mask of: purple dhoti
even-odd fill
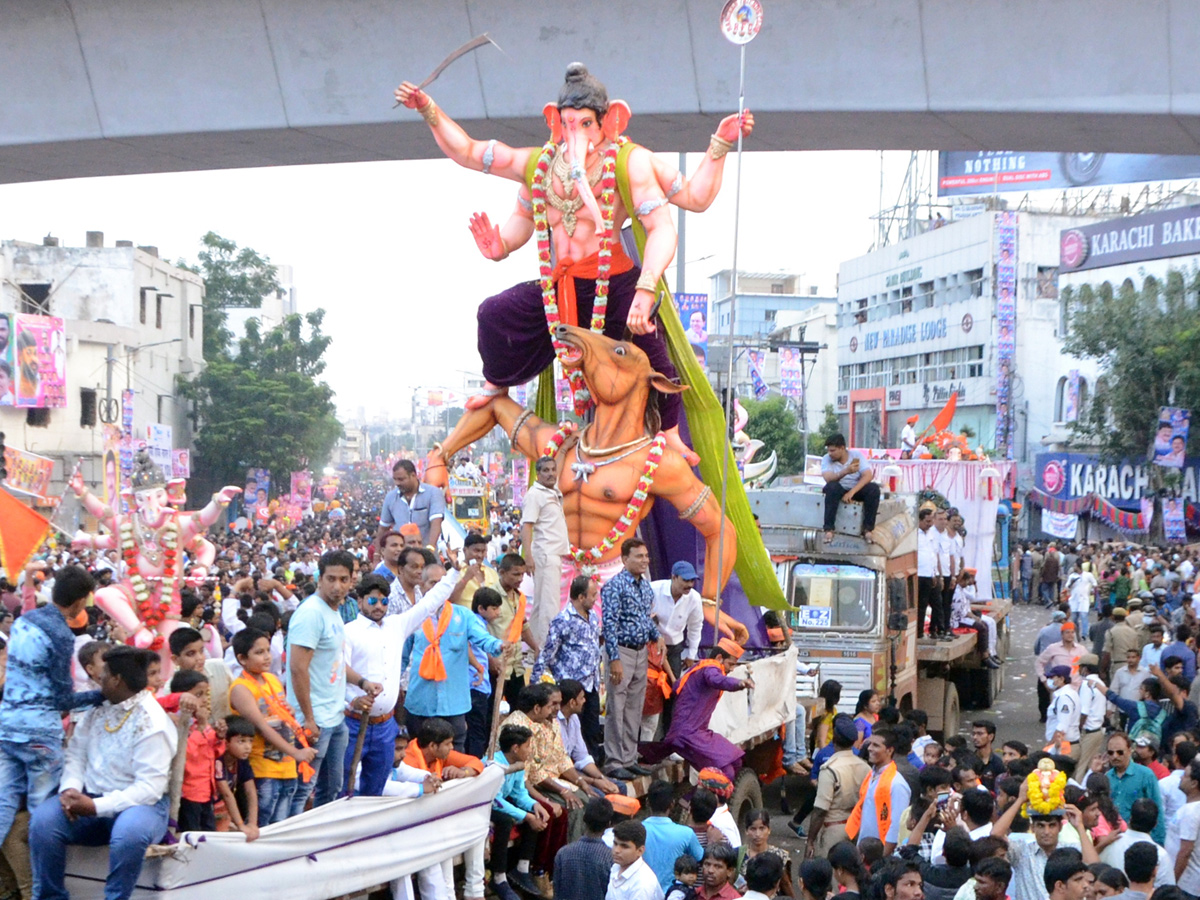
[[[681,756],[696,770],[708,767],[720,768],[732,781],[744,755],[743,750],[708,727],[712,715],[723,691],[741,690],[741,682],[722,674],[718,668],[706,666],[692,673],[676,699],[669,731],[662,742],[662,747]]]
[[[493,386],[510,387],[529,382],[554,361],[554,351],[546,322],[540,282],[531,281],[518,284],[483,301],[478,310],[478,350],[483,363],[483,375]],[[624,340],[627,318],[636,290],[640,269],[635,267],[626,272],[611,275],[604,335],[614,340]],[[653,334],[632,336],[632,343],[645,352],[653,369],[672,380],[677,380],[677,372],[669,358],[662,325]],[[586,328],[591,320],[595,291],[595,280],[575,278],[577,319],[576,324]],[[681,403],[679,395],[657,393],[663,431],[679,424]]]

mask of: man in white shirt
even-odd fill
[[[1048,713],[1045,734],[1046,741],[1057,746],[1063,742],[1070,742],[1073,754],[1078,751],[1078,743],[1080,739],[1080,697],[1071,684],[1072,675],[1070,666],[1060,665],[1052,668],[1046,673],[1048,684],[1052,691],[1051,704]]]
[[[605,900],[663,900],[664,895],[658,878],[643,858],[646,840],[646,828],[640,822],[623,821],[612,828],[613,841],[612,854],[614,863],[611,872]]]
[[[1155,843],[1151,834],[1158,822],[1158,808],[1151,799],[1143,798],[1134,801],[1127,829],[1100,853],[1100,861],[1124,871],[1131,883],[1140,880],[1127,867],[1126,851],[1134,845],[1144,843],[1156,849],[1157,856],[1157,866],[1153,876],[1154,888],[1175,884],[1174,864],[1163,847]]]
[[[570,554],[570,544],[563,506],[563,495],[557,486],[558,478],[557,462],[551,457],[541,457],[536,464],[536,482],[529,488],[522,511],[521,538],[527,571],[534,579],[534,589],[528,618],[530,629],[539,646],[545,642],[550,622],[563,606],[562,559]]]
[[[955,555],[956,550],[954,542],[948,530],[948,514],[946,509],[939,508],[934,511],[933,529],[940,570],[944,577],[940,593],[937,598],[940,602],[939,611],[943,625],[939,638],[945,640],[952,640],[954,636],[950,628],[953,594],[959,572]]]
[[[900,441],[901,459],[910,459],[914,457],[917,444],[915,426],[919,418],[918,414],[907,417],[906,423],[901,432]]]
[[[411,609],[396,615],[387,615],[389,585],[383,576],[373,573],[364,576],[356,588],[360,615],[344,627],[343,657],[346,664],[368,681],[384,685],[370,706],[361,758],[360,795],[380,797],[394,767],[394,747],[398,729],[394,714],[401,687],[403,645],[407,638],[438,612],[448,599],[453,602],[462,591],[469,577],[452,570],[422,597]],[[355,784],[350,769],[359,730],[363,726],[361,705],[366,692],[348,681],[345,688],[348,743],[344,763],[343,786]],[[476,564],[463,571],[469,573],[479,571]]]
[[[918,514],[917,556],[918,570],[918,607],[917,638],[924,638],[926,611],[930,612],[929,637],[936,637],[944,628],[948,630],[948,619],[944,624],[940,617],[940,595],[942,584],[942,571],[940,565],[936,532],[933,528],[934,509],[930,506],[921,508]]]
[[[1083,563],[1080,561],[1075,564],[1074,572],[1068,577],[1069,601],[1069,608],[1072,621],[1076,624],[1079,640],[1087,640],[1089,635],[1089,614],[1092,602],[1097,586],[1097,581],[1093,573],[1083,569]]]
[[[1185,770],[1180,786],[1187,801],[1169,827],[1166,841],[1168,857],[1174,861],[1173,870],[1178,887],[1192,897],[1200,893],[1200,855],[1197,851],[1197,844],[1200,839],[1200,761],[1193,761]]]
[[[1081,773],[1090,771],[1090,763],[1095,756],[1104,753],[1104,720],[1107,713],[1106,689],[1098,674],[1100,669],[1099,658],[1094,654],[1085,654],[1079,661],[1080,674],[1083,680],[1079,691],[1081,732],[1080,739],[1080,754],[1078,762],[1078,769]]]
[[[148,650],[120,646],[106,652],[100,687],[106,702],[82,715],[68,746],[60,793],[45,800],[34,812],[30,822],[29,841],[37,896],[68,898],[64,882],[68,845],[109,846],[109,870],[104,895],[110,898],[128,898],[134,890],[147,847],[165,837],[170,797],[166,794],[171,766],[177,745],[177,728],[147,689],[147,671],[159,656]]]
[[[699,575],[691,563],[681,560],[672,564],[672,578],[651,582],[654,598],[651,616],[656,620],[659,631],[667,644],[667,659],[675,679],[679,678],[686,669],[698,663],[700,638],[703,625],[702,599],[694,587]]]

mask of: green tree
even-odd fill
[[[839,432],[840,426],[833,404],[826,404],[823,411],[823,419],[820,425],[811,431],[808,437],[808,445],[807,452],[812,455],[825,455],[825,442],[829,436]]]
[[[749,400],[741,402],[749,415],[744,431],[750,438],[762,441],[764,446],[755,459],[767,458],[773,450],[777,455],[778,475],[790,475],[803,471],[804,457],[798,415],[783,396],[774,396],[762,401]]]
[[[201,249],[198,255],[199,265],[191,265],[181,260],[176,264],[201,275],[205,283],[205,294],[203,307],[203,353],[206,360],[214,360],[228,353],[228,349],[234,337],[226,326],[225,308],[233,307],[252,308],[261,306],[263,298],[280,289],[276,268],[267,257],[248,247],[240,247],[232,240],[210,231],[201,238]]]
[[[1077,357],[1098,359],[1103,376],[1079,421],[1072,424],[1075,434],[1096,446],[1110,460],[1145,458],[1149,451],[1160,405],[1200,408],[1200,358],[1195,351],[1200,344],[1200,311],[1195,300],[1200,289],[1200,273],[1189,276],[1171,269],[1163,282],[1149,276],[1139,291],[1129,279],[1115,287],[1109,283],[1064,289],[1061,299],[1069,312],[1069,333],[1065,343],[1066,351]],[[1189,445],[1195,447],[1196,437],[1193,429]]]
[[[227,484],[239,484],[249,466],[269,468],[280,482],[306,459],[311,466],[324,463],[342,433],[333,402],[333,390],[317,378],[324,370],[323,354],[332,340],[321,332],[324,310],[318,310],[305,316],[289,315],[281,325],[262,334],[257,319],[249,322],[235,358],[223,352],[207,360],[205,370],[190,381],[179,378],[178,394],[193,403],[193,425],[197,431],[195,461],[196,478],[206,491]]]

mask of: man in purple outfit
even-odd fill
[[[743,750],[709,728],[710,718],[723,692],[744,690],[755,686],[751,678],[736,679],[728,676],[728,671],[734,667],[744,651],[740,645],[724,637],[713,650],[711,657],[688,670],[678,681],[675,688],[676,701],[671,726],[662,743],[663,750],[680,754],[695,770],[710,767],[721,770],[732,782],[744,754]]]

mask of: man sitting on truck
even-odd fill
[[[821,459],[821,470],[825,483],[823,490],[825,496],[824,541],[829,544],[833,539],[835,523],[839,503],[848,502],[858,497],[862,504],[862,536],[868,540],[872,540],[881,494],[879,486],[873,482],[873,470],[867,458],[859,450],[847,450],[845,436],[836,432],[826,440],[827,453]]]

